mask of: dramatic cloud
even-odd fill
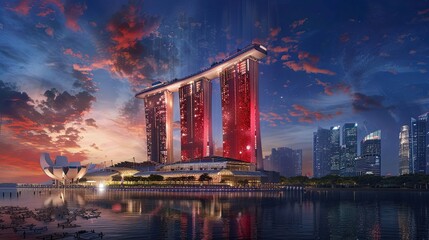
[[[324,87],[324,93],[330,96],[332,96],[335,92],[339,92],[337,91],[347,94],[351,93],[350,92],[350,86],[348,86],[342,83],[340,83],[333,85],[322,81],[318,79],[316,79],[316,84]]]
[[[149,53],[155,49],[145,48],[141,40],[156,32],[159,26],[159,20],[157,17],[142,15],[139,8],[133,5],[129,5],[124,7],[111,18],[108,23],[106,29],[109,35],[111,42],[107,43],[109,57],[107,58],[94,60],[91,64],[86,64],[82,65],[76,64],[72,65],[74,70],[89,72],[99,68],[103,68],[120,77],[128,79],[134,91],[152,82],[147,77],[145,73],[156,73],[159,69],[164,71],[168,69],[168,62],[171,57],[167,58],[156,58]]]
[[[289,111],[289,115],[293,117],[298,117],[298,121],[301,122],[312,123],[315,121],[326,120],[331,119],[336,116],[341,114],[342,112],[338,111],[334,113],[324,113],[310,110],[302,105],[295,104],[291,106],[295,109]]]
[[[363,111],[367,111],[371,110],[384,108],[383,104],[382,103],[384,99],[384,96],[376,95],[369,96],[362,93],[354,93],[353,96],[353,100],[352,107],[353,105],[353,110],[358,112]]]
[[[74,52],[72,49],[68,48],[66,49],[62,52],[66,55],[69,55],[79,59],[83,59],[83,55],[79,52]]]
[[[94,82],[92,77],[92,73],[88,71],[79,70],[74,69],[73,68],[72,75],[76,80],[73,84],[74,87],[83,89],[84,90],[91,93],[95,93],[97,90],[97,89]]]
[[[279,125],[277,124],[284,124],[287,122],[291,122],[290,118],[282,114],[282,115],[279,114],[274,112],[270,112],[264,113],[265,112],[260,112],[260,115],[261,121],[264,121],[269,123],[269,126],[275,127]]]
[[[31,0],[21,0],[16,7],[11,8],[9,9],[19,14],[24,15],[28,15],[29,11],[31,10],[31,6],[32,2]]]
[[[304,71],[308,73],[317,74],[335,75],[335,72],[330,71],[330,70],[318,68],[316,65],[319,61],[320,59],[318,56],[312,55],[307,52],[301,52],[303,51],[299,52],[297,57],[302,62],[289,61],[283,62],[283,65],[288,67],[289,68],[294,71]]]
[[[80,92],[75,95],[71,95],[67,92],[59,92],[54,89],[49,90],[44,93],[45,99],[36,104],[25,92],[18,92],[15,86],[0,81],[1,102],[2,126],[14,132],[15,136],[21,138],[21,141],[34,145],[47,147],[59,144],[63,147],[74,147],[78,144],[71,141],[77,141],[79,132],[74,131],[70,128],[65,129],[65,125],[71,123],[81,122],[83,117],[89,110],[95,98],[87,92]],[[48,133],[58,133],[64,135],[54,138]],[[68,135],[72,134],[75,138],[70,139]]]
[[[75,3],[71,1],[67,1],[64,7],[64,15],[66,19],[66,23],[65,23],[68,28],[76,32],[81,30],[81,28],[78,22],[79,17],[83,14],[87,7],[86,7],[85,3]]]
[[[120,111],[121,116],[120,117],[120,121],[118,121],[121,125],[123,127],[129,130],[129,132],[135,134],[139,136],[145,135],[145,130],[146,128],[144,119],[145,119],[144,109],[143,104],[144,101],[142,99],[132,98],[130,100],[126,102],[122,109]]]

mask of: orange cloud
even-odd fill
[[[321,74],[331,75],[335,75],[335,73],[329,70],[317,68],[317,67],[309,63],[305,62],[304,62],[302,66],[304,71],[308,73]]]
[[[282,28],[278,27],[276,28],[271,28],[270,31],[270,35],[271,37],[275,37],[280,33],[281,29]]]
[[[16,7],[9,9],[19,14],[24,15],[28,15],[29,11],[30,11],[32,6],[31,5],[32,1],[30,0],[21,0]]]
[[[300,122],[313,123],[314,121],[318,121],[322,120],[331,119],[335,116],[342,114],[342,112],[338,111],[334,113],[329,113],[327,114],[320,112],[310,110],[302,105],[295,104],[291,106],[295,109],[293,111],[289,110],[289,114],[294,117],[298,117],[298,121]]]
[[[82,59],[83,57],[83,55],[79,52],[75,53],[74,51],[73,53],[73,50],[69,48],[65,49],[63,52],[63,54],[68,55],[70,55],[76,58]],[[74,65],[73,66],[74,68]]]
[[[316,84],[324,87],[324,93],[330,96],[332,96],[334,93],[335,92],[339,91],[345,93],[345,94],[349,94],[350,92],[350,86],[348,86],[342,83],[332,86],[328,83],[322,81],[318,79],[316,79]]]
[[[296,43],[299,41],[294,39],[293,39],[290,37],[283,37],[282,40],[283,41],[286,43]]]
[[[288,47],[284,47],[279,46],[275,47],[270,49],[270,50],[275,53],[279,53],[288,52],[289,50],[289,48]]]
[[[290,26],[292,29],[296,29],[298,27],[303,25],[308,19],[309,18],[304,18],[306,19],[297,20],[293,22]]]
[[[67,4],[64,8],[64,15],[66,19],[66,23],[65,23],[68,28],[76,32],[81,31],[81,28],[78,22],[79,17],[83,14],[86,9],[87,8],[85,4],[75,4],[69,3],[71,4]]]

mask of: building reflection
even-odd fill
[[[428,239],[428,229],[429,207],[427,203],[429,193],[394,192],[321,190],[304,192],[296,191],[277,193],[163,193],[157,192],[107,191],[101,194],[93,191],[75,191],[55,192],[45,198],[43,206],[86,206],[95,207],[102,211],[101,224],[115,228],[115,224],[122,223],[120,231],[137,238],[186,239],[250,239],[265,238],[282,239],[286,236],[291,239]]]

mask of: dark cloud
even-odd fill
[[[74,87],[83,89],[84,90],[90,93],[94,93],[98,90],[97,89],[94,82],[92,77],[92,73],[88,71],[81,71],[74,69],[73,68],[72,74],[73,76],[76,80],[73,84]]]
[[[90,119],[86,119],[85,122],[87,126],[91,126],[97,128],[98,128],[98,127],[95,120],[92,118],[88,118]]]
[[[100,150],[100,148],[94,143],[89,146],[97,150]]]
[[[144,122],[145,115],[144,108],[144,104],[142,99],[132,98],[130,100],[126,102],[122,108],[120,110],[120,119],[119,123],[124,127],[126,128],[131,132],[140,135],[145,135],[145,120]]]
[[[45,99],[40,101],[36,104],[25,92],[19,92],[14,84],[0,82],[0,101],[2,120],[2,126],[11,130],[15,136],[19,138],[21,143],[30,144],[36,147],[47,148],[75,148],[80,147],[78,143],[81,138],[79,130],[71,127],[64,127],[70,123],[78,123],[82,121],[82,117],[89,111],[95,98],[87,92],[80,92],[73,96],[67,92],[60,92],[55,89],[48,90],[44,94]],[[52,137],[49,133],[58,133],[58,136]]]
[[[75,95],[72,95],[65,91],[61,93],[55,89],[50,89],[52,90],[47,90],[44,94],[46,100],[41,101],[38,107],[42,110],[44,114],[46,119],[52,124],[63,124],[67,122],[74,121],[81,121],[82,116],[90,110],[93,101],[95,101],[95,97],[89,93],[85,91],[80,92]]]
[[[353,103],[352,101],[353,110],[358,112],[363,111],[367,111],[371,110],[384,108],[384,107],[382,103],[383,102],[385,98],[384,96],[376,95],[371,95],[371,96],[356,92],[356,93],[353,94]]]

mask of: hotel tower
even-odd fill
[[[263,169],[260,127],[258,87],[258,61],[267,55],[266,48],[260,45],[253,44],[235,53],[218,63],[214,63],[211,67],[181,79],[176,79],[169,82],[157,82],[135,95],[137,98],[144,99],[147,137],[147,148],[148,160],[164,164],[178,161],[173,159],[173,138],[172,134],[173,92],[179,92],[181,156],[180,161],[189,161],[213,155],[212,124],[212,87],[211,80],[220,78],[221,92],[223,156],[236,159],[254,164],[259,169]]]

